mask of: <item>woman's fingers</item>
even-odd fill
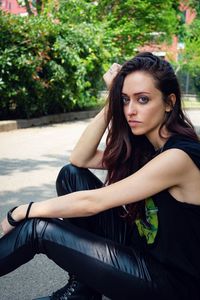
[[[3,232],[3,235],[7,234],[7,233],[13,229],[14,227],[9,224],[7,220],[7,218],[5,218],[1,223],[1,228]]]
[[[108,89],[109,89],[113,80],[120,70],[121,69],[121,65],[116,63],[114,63],[110,68],[103,76],[103,78],[105,82]]]
[[[116,73],[117,74],[121,68],[121,65],[116,63],[112,63],[114,64],[110,67],[109,71],[111,74]]]

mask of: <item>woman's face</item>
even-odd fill
[[[170,107],[163,101],[163,97],[161,92],[156,88],[154,79],[149,73],[142,71],[136,71],[126,76],[124,82],[122,90],[122,97],[124,114],[127,121],[134,135],[146,135],[148,139],[153,143],[151,144],[156,144],[158,140],[159,134],[159,129],[164,120],[165,112],[170,110]]]

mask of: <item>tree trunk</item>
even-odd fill
[[[43,1],[41,0],[36,0],[36,4],[37,14],[41,14],[41,13],[43,9]]]
[[[25,0],[26,9],[29,15],[33,15],[33,13],[31,9],[30,4],[28,0]]]

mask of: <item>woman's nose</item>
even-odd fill
[[[128,115],[137,114],[137,111],[135,103],[132,102],[134,101],[130,101],[128,106],[128,110],[127,111]]]

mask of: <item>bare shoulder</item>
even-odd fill
[[[137,172],[139,173],[143,173],[145,177],[149,176],[149,178],[153,178],[158,182],[162,182],[166,184],[166,188],[171,189],[178,188],[180,189],[187,188],[189,182],[190,183],[195,182],[199,184],[200,177],[200,173],[199,169],[190,157],[186,152],[180,149],[176,148],[172,148],[161,153],[146,164],[142,169]]]
[[[188,154],[184,151],[181,149],[176,148],[172,148],[172,149],[167,150],[162,153],[158,156],[162,161],[170,162],[174,164],[169,166],[169,167],[176,168],[176,169],[179,168],[191,167],[197,168],[195,164]]]
[[[161,153],[154,158],[145,165],[144,168],[152,168],[155,173],[156,169],[157,169],[160,174],[164,172],[164,173],[168,172],[173,173],[181,172],[189,167],[195,167],[195,165],[189,155],[182,150],[175,148],[164,151],[164,152]]]
[[[183,150],[181,149],[174,148],[172,149],[167,150],[163,153],[163,157],[164,155],[166,160],[167,161],[171,164],[167,167],[171,168],[170,167],[174,170],[183,172],[182,176],[188,177],[189,173],[192,172],[196,173],[196,174],[200,175],[199,162],[198,154],[194,159],[194,156],[189,154]]]
[[[200,171],[189,155],[183,150],[174,148],[175,149],[170,149],[162,153],[161,160],[166,162],[165,167],[171,170],[172,173],[174,176],[176,184],[168,188],[170,193],[177,201],[200,205],[200,184],[199,186],[200,178]]]

